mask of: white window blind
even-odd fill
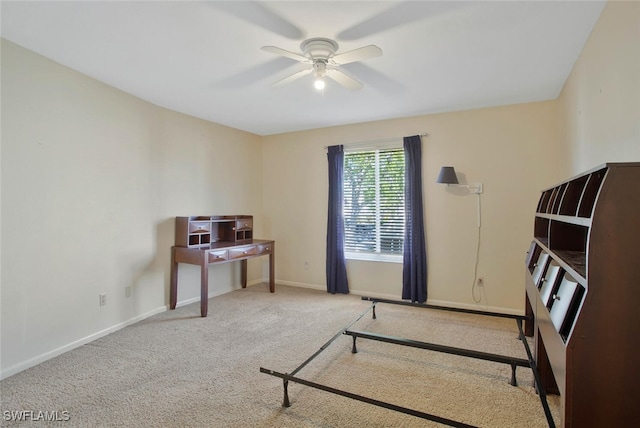
[[[358,258],[400,261],[403,250],[404,226],[404,149],[377,149],[345,153],[343,178],[344,194],[345,253],[348,258]]]

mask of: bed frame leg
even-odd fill
[[[526,339],[523,328],[522,327],[522,320],[518,319],[516,321],[519,331],[517,339],[523,342],[527,340]]]
[[[517,386],[516,371],[516,367],[517,367],[515,362],[511,362],[512,375],[510,383],[513,386]]]
[[[355,335],[352,336],[353,342],[352,349],[352,353],[354,353],[354,354],[358,352],[356,346],[356,340],[357,336]]]
[[[290,407],[290,402],[288,394],[288,380],[283,380],[284,397],[283,402],[283,407]]]

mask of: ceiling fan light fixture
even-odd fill
[[[327,64],[325,61],[321,60],[316,60],[313,65],[314,69],[314,74],[317,78],[321,78],[325,76],[327,71]]]
[[[315,77],[314,86],[318,91],[322,91],[324,89],[325,85],[324,77],[326,76],[327,72],[326,62],[323,60],[315,60],[313,65],[314,67],[314,75]]]
[[[311,74],[315,77],[314,86],[319,90],[324,87],[324,77],[328,77],[348,89],[357,90],[362,88],[364,85],[340,69],[342,65],[377,57],[383,54],[381,49],[373,44],[335,55],[339,45],[334,40],[323,38],[312,38],[302,42],[300,47],[303,55],[274,46],[263,46],[262,50],[276,54],[299,62],[307,65],[306,69],[297,72],[273,84],[273,86],[281,86],[306,75]]]

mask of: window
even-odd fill
[[[384,150],[369,150],[345,153],[343,178],[344,202],[343,208],[345,235],[345,257],[351,259],[359,259],[402,262],[404,230],[404,149],[386,149]]]

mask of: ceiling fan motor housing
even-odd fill
[[[301,49],[306,57],[314,61],[319,59],[327,61],[330,58],[334,56],[338,48],[338,44],[334,41],[326,38],[312,38],[306,40],[301,43]]]

